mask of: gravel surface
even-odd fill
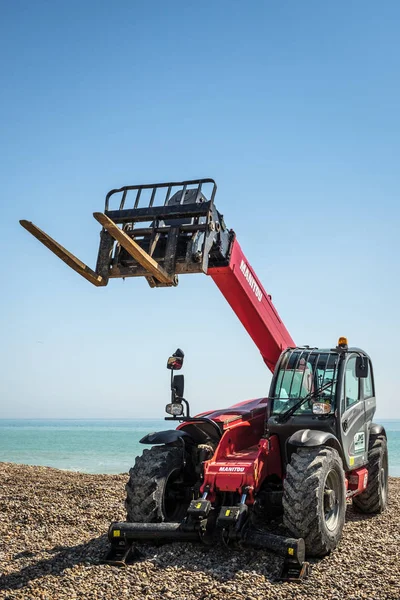
[[[0,599],[107,599],[128,598],[133,599],[216,600],[224,598],[231,600],[297,599],[328,600],[355,599],[378,600],[400,600],[400,478],[390,478],[390,502],[388,510],[382,515],[370,517],[353,513],[352,506],[348,507],[343,540],[335,552],[324,560],[313,561],[312,575],[305,583],[293,584],[271,582],[281,566],[281,559],[265,551],[210,549],[200,545],[182,544],[169,544],[159,547],[140,545],[141,558],[134,564],[122,569],[99,564],[108,547],[106,534],[110,521],[124,519],[124,491],[127,475],[91,475],[67,472],[49,468],[0,463]]]

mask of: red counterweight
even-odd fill
[[[288,332],[272,302],[270,297],[265,290],[244,255],[238,242],[234,239],[231,252],[229,265],[222,267],[210,267],[206,273],[212,278],[256,345],[269,369],[273,372],[282,351],[289,347],[296,347],[295,343]]]

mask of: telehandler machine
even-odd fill
[[[346,501],[351,499],[356,510],[366,513],[381,513],[387,504],[388,462],[386,434],[383,427],[373,422],[376,405],[373,370],[370,358],[362,349],[350,347],[342,336],[335,347],[323,349],[295,344],[266,292],[243,253],[233,230],[228,230],[223,217],[214,204],[216,185],[212,178],[181,182],[128,186],[107,193],[104,212],[93,214],[102,227],[96,269],[92,270],[31,222],[21,221],[21,225],[88,281],[99,287],[107,285],[110,278],[145,277],[151,287],[177,286],[179,274],[204,273],[212,278],[248,332],[273,375],[268,396],[191,416],[189,403],[184,397],[184,376],[173,374],[183,366],[184,354],[179,348],[168,360],[167,366],[171,371],[171,402],[166,406],[167,420],[180,423],[177,428],[148,434],[140,442],[153,446],[137,458],[126,486],[127,522],[113,522],[108,530],[111,549],[107,559],[111,564],[122,564],[132,557],[135,542],[142,540],[165,541],[180,540],[249,545],[268,549],[284,557],[281,579],[301,579],[309,570],[304,556],[322,557],[335,549],[341,538],[345,519]]]

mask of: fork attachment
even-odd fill
[[[145,277],[151,287],[168,287],[178,285],[178,274],[195,273],[206,273],[209,267],[227,266],[234,233],[227,230],[222,216],[213,204],[217,187],[212,178],[179,182],[127,186],[112,190],[106,196],[104,213],[96,212],[93,217],[102,225],[97,262],[95,272],[30,221],[20,221],[21,225],[79,274],[96,286],[106,286],[110,278]],[[109,206],[117,200],[117,209]],[[204,195],[203,190],[208,194],[209,199]]]

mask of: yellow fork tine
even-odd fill
[[[24,220],[20,220],[20,224],[37,239],[43,244],[71,268],[95,286],[99,287],[107,285],[108,281],[104,278],[96,273],[86,265],[47,234],[31,222]]]

